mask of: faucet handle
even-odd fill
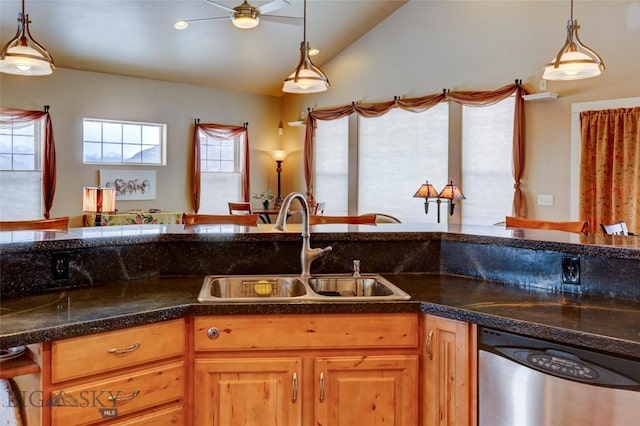
[[[360,260],[354,259],[353,262],[353,276],[358,277],[360,276]]]

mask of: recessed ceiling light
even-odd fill
[[[174,24],[174,28],[180,30],[186,29],[189,25],[189,23],[183,20],[179,21],[178,21]]]
[[[317,48],[310,48],[308,54],[309,52],[309,56],[315,56],[319,54],[320,52],[321,51]]]

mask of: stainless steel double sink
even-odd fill
[[[326,302],[381,301],[394,301],[411,299],[408,294],[378,274],[362,274],[358,276],[341,274],[322,274],[306,279],[293,275],[250,275],[240,276],[236,275],[220,276],[211,275],[205,277],[198,299],[199,302],[271,303],[276,302],[315,302],[322,301]]]

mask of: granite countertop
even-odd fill
[[[3,300],[0,312],[0,348],[54,340],[144,324],[191,315],[203,315],[325,313],[392,312],[423,312],[532,336],[586,347],[640,359],[640,307],[633,301],[575,294],[542,291],[466,277],[434,273],[382,274],[413,297],[410,301],[393,302],[351,303],[340,302],[270,303],[197,303],[196,299],[202,283],[203,276],[167,277],[117,282]]]

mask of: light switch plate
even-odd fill
[[[554,196],[549,194],[539,194],[538,197],[538,205],[541,206],[553,206],[554,204]]]

